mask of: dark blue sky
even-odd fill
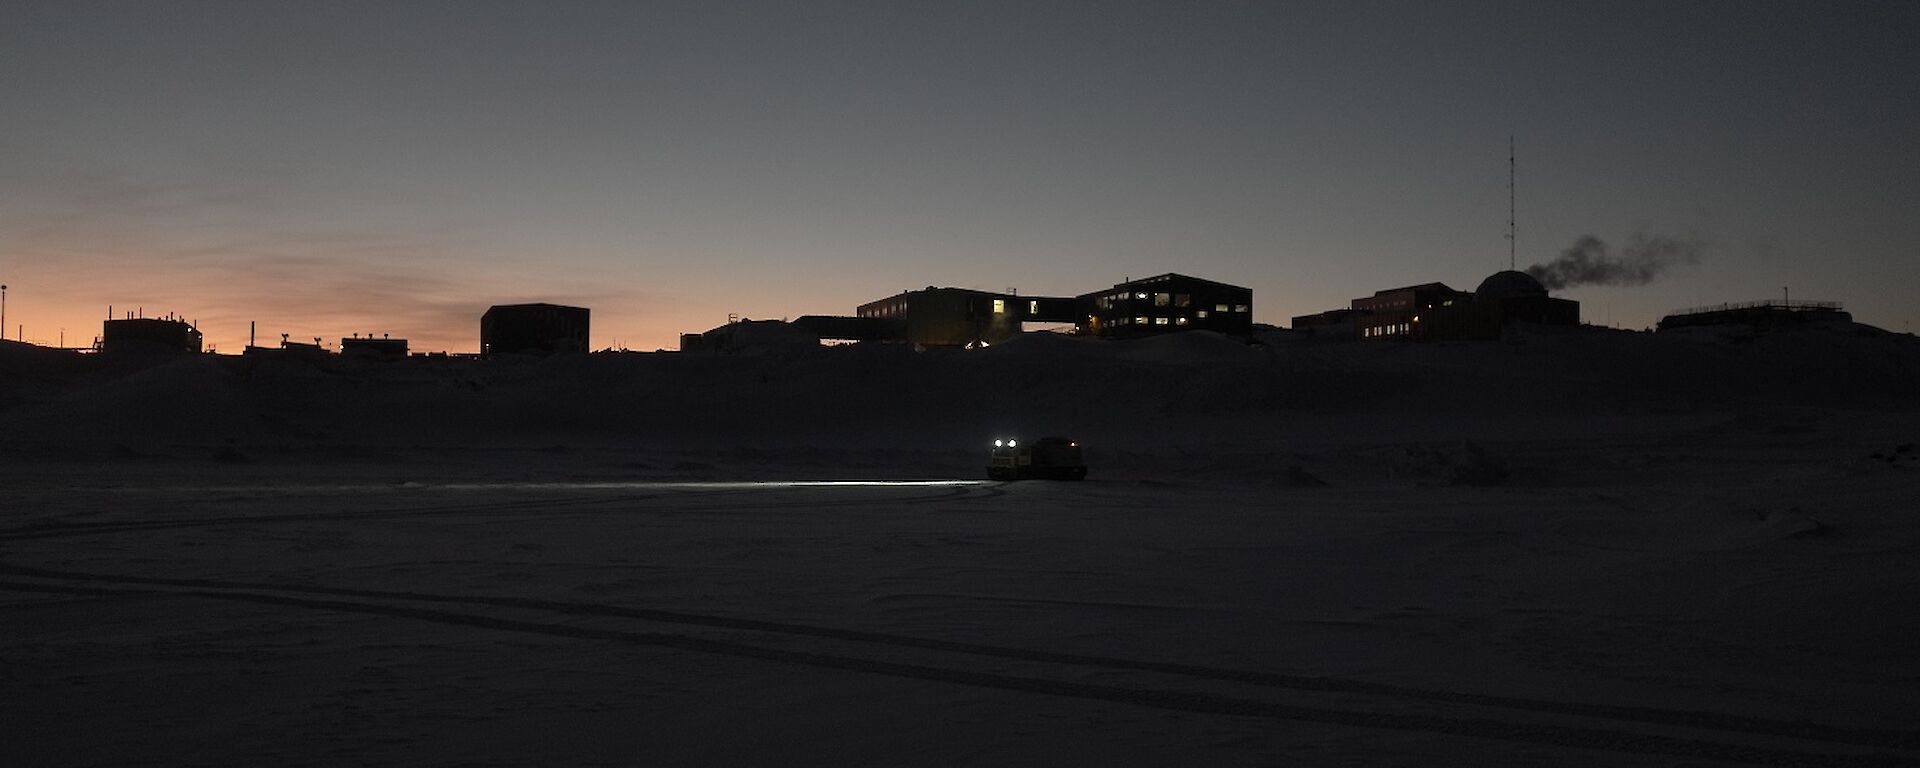
[[[1899,331],[1918,314],[1920,216],[1920,3],[684,3],[10,3],[0,7],[0,276],[8,285],[8,321],[34,339],[92,337],[107,304],[194,316],[223,351],[238,351],[249,319],[297,338],[386,331],[428,348],[475,349],[479,313],[489,303],[546,299],[593,306],[596,346],[673,347],[673,335],[744,317],[850,312],[856,303],[932,283],[1066,295],[1175,270],[1254,287],[1257,321],[1277,323],[1387,287],[1436,280],[1467,289],[1506,264],[1506,141],[1518,137],[1520,266],[1550,260],[1584,234],[1622,245],[1639,232],[1699,242],[1700,258],[1645,286],[1571,286],[1589,321],[1642,328],[1673,307],[1792,294],[1844,301],[1859,319]]]

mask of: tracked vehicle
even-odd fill
[[[1014,438],[996,439],[989,455],[987,473],[990,479],[999,480],[1032,479],[1081,480],[1086,477],[1087,470],[1081,449],[1077,441],[1062,437],[1043,437],[1031,441]]]

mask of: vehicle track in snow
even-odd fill
[[[351,614],[385,616],[458,626],[568,638],[618,642],[773,662],[1003,690],[1101,701],[1204,714],[1277,719],[1340,726],[1422,732],[1562,747],[1763,765],[1832,767],[1881,766],[1920,766],[1920,760],[1887,753],[1840,754],[1776,748],[1603,728],[1520,722],[1481,717],[1462,717],[1304,706],[1252,698],[1156,688],[1111,686],[891,661],[851,655],[792,650],[672,633],[629,631],[522,620],[405,605],[318,599],[229,589],[184,591],[95,587],[0,581],[0,590],[106,597],[184,596]]]
[[[1920,765],[1920,760],[1896,754],[1834,754],[1620,730],[1618,726],[1636,724],[1901,751],[1920,748],[1920,732],[1857,728],[1698,711],[1537,700],[1350,680],[1027,649],[812,625],[595,603],[494,596],[286,585],[258,582],[104,574],[30,567],[0,561],[0,573],[24,580],[0,581],[0,589],[19,592],[132,597],[182,596],[381,616],[560,637],[601,639],[775,662],[1212,714],[1277,718],[1305,722],[1425,732],[1580,748],[1770,765]],[[677,633],[588,628],[553,620],[535,621],[440,606],[501,609],[803,637],[1026,662],[1052,669],[1132,671],[1311,693],[1358,695],[1598,720],[1616,725],[1611,728],[1297,705],[1254,698],[1158,688],[1106,686],[967,669],[965,663],[943,666],[901,663],[858,653],[799,651]],[[670,493],[565,498],[322,513],[30,526],[0,532],[0,542],[175,528],[474,514],[501,515],[660,499]],[[1005,494],[1003,487],[965,486],[940,493],[857,500],[862,503],[922,503],[983,498]],[[820,506],[820,501],[727,503],[701,512]],[[682,491],[685,497],[716,495]]]
[[[1094,655],[1054,652],[821,626],[605,604],[525,598],[283,585],[225,580],[120,576],[26,567],[0,562],[0,574],[51,580],[196,589],[235,590],[537,610],[568,615],[633,619],[650,622],[802,636],[1060,665],[1156,673],[1310,692],[1363,694],[1659,725],[1733,732],[1873,747],[1906,749],[1920,747],[1920,732],[1840,727],[1810,722],[1757,718],[1713,712],[1550,701],[1403,686],[1329,677],[1296,675]]]
[[[666,498],[699,498],[752,493],[751,488],[717,488],[709,489],[676,489],[653,493],[601,495],[479,503],[454,504],[327,512],[85,522],[44,521],[0,530],[0,542],[115,533],[282,523],[393,519],[413,517],[504,516],[555,509],[602,506]],[[969,496],[991,497],[1005,493],[997,487],[984,484],[976,486],[961,486],[930,494],[874,499],[860,499],[840,501],[835,506],[855,506],[922,503],[953,500]],[[795,501],[787,502],[761,502],[727,505],[727,511],[819,507],[819,502]]]

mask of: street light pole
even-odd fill
[[[7,286],[0,283],[0,340],[4,340],[5,310],[5,293]]]

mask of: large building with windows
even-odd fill
[[[860,305],[856,311],[858,318],[879,322],[887,330],[883,336],[927,347],[975,346],[1001,342],[1021,332],[1026,322],[1069,323],[1075,319],[1074,299],[1029,296],[930,286]]]
[[[855,316],[803,316],[785,325],[823,341],[904,341],[923,348],[988,346],[1007,340],[1028,329],[1028,324],[1049,324],[1084,335],[1123,338],[1187,330],[1210,330],[1243,337],[1252,334],[1252,291],[1248,288],[1172,273],[1117,284],[1105,290],[1074,297],[1028,296],[960,288],[930,286],[858,305]],[[719,335],[734,336],[733,331],[723,326],[703,334],[682,334],[681,351],[713,351],[728,348],[715,342]]]
[[[1472,294],[1455,290],[1441,283],[1435,282],[1378,291],[1371,296],[1353,299],[1350,307],[1358,314],[1354,325],[1359,338],[1368,339],[1416,335],[1423,313],[1432,314],[1431,310],[1441,307],[1451,307],[1471,300]]]
[[[1363,340],[1405,339],[1439,341],[1499,338],[1505,326],[1516,321],[1546,325],[1579,325],[1579,302],[1551,297],[1538,280],[1521,271],[1505,270],[1489,276],[1473,292],[1459,291],[1437,282],[1376,291],[1372,296],[1353,299],[1351,308],[1295,317],[1292,327],[1335,338],[1356,337]]]
[[[1102,337],[1125,338],[1185,330],[1211,330],[1232,335],[1246,336],[1252,333],[1252,290],[1247,288],[1179,274],[1167,274],[1119,283],[1108,289],[1079,296],[1075,322],[1078,332]]]

